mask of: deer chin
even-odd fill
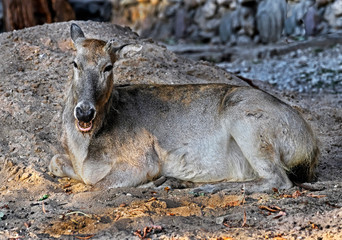
[[[76,126],[79,131],[83,133],[86,133],[91,131],[93,127],[93,123],[92,123],[93,121],[88,122],[78,121],[80,120],[75,120]]]

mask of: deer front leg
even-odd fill
[[[82,181],[82,179],[76,174],[74,170],[71,162],[67,154],[56,154],[51,160],[48,168],[50,172],[52,172],[55,176],[62,177],[69,177],[78,180]]]

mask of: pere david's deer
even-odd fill
[[[73,64],[74,76],[67,94],[66,104],[63,114],[63,131],[62,140],[67,154],[58,154],[52,158],[49,169],[56,176],[73,178],[95,186],[110,188],[136,186],[163,176],[196,183],[233,182],[247,181],[246,191],[267,191],[273,188],[287,189],[292,186],[292,181],[310,181],[314,176],[314,169],[317,163],[318,151],[316,140],[310,127],[297,111],[278,99],[260,90],[250,87],[235,86],[223,84],[169,85],[146,85],[114,86],[113,81],[113,65],[122,51],[129,46],[114,47],[112,41],[107,42],[95,39],[87,39],[79,26],[71,24],[71,37],[77,51]]]

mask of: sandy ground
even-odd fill
[[[55,178],[48,173],[47,166],[52,156],[61,150],[59,144],[61,117],[65,85],[70,74],[70,65],[74,52],[69,36],[70,23],[60,23],[31,28],[0,35],[1,50],[0,55],[0,122],[0,239],[205,239],[342,239],[342,187],[341,162],[342,128],[341,94],[332,93],[303,93],[279,91],[269,85],[255,80],[254,84],[270,92],[300,110],[316,132],[320,142],[321,150],[320,163],[317,170],[317,182],[311,184],[312,190],[307,190],[297,187],[280,192],[275,189],[273,194],[260,193],[249,195],[242,194],[242,183],[232,184],[231,188],[215,193],[194,193],[192,188],[176,189],[169,187],[159,189],[143,188],[129,188],[105,190],[99,190],[72,180]],[[115,38],[119,43],[128,42],[137,42],[144,45],[143,51],[133,59],[121,61],[115,65],[116,83],[133,83],[144,82],[175,83],[224,82],[241,85],[245,83],[224,71],[205,62],[194,62],[177,56],[149,40],[139,40],[135,34],[126,29],[102,23],[79,22],[88,37],[94,36],[106,39]]]

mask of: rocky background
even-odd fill
[[[299,40],[312,36],[342,31],[342,0],[216,0],[26,0],[23,9],[14,8],[7,8],[8,15],[13,12],[28,12],[38,19],[29,23],[10,27],[6,26],[7,30],[18,29],[39,24],[76,19],[81,20],[89,20],[110,22],[131,27],[135,31],[143,37],[148,37],[171,44],[176,43],[203,43],[236,45],[244,45],[252,43],[269,43],[278,41],[283,35]],[[23,2],[16,0],[1,0],[6,5],[17,5]],[[5,19],[0,3],[0,18],[8,25],[5,13]],[[31,6],[35,8],[30,13],[27,9]]]
[[[245,44],[262,42],[266,43],[278,41],[282,35],[299,38],[338,31],[342,30],[342,0],[292,0],[288,1],[282,0],[142,0],[112,0],[113,8],[111,21],[129,26],[143,36],[161,40],[171,43],[175,41],[181,41],[203,43]]]

